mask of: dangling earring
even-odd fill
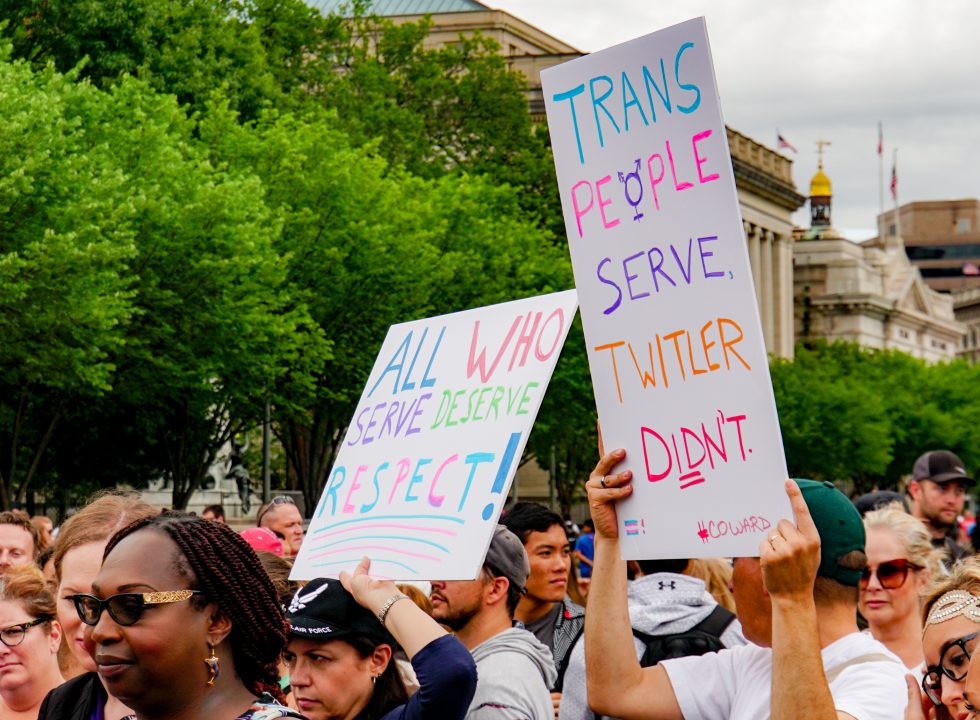
[[[378,675],[372,675],[372,683],[375,684],[376,684],[377,680],[380,675],[380,674]]]
[[[210,656],[204,659],[204,663],[207,665],[210,675],[207,685],[213,687],[220,674],[220,662],[218,657],[216,656],[214,646],[211,642],[208,642]]]

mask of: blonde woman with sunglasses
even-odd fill
[[[940,559],[931,543],[930,537],[922,522],[913,517],[896,505],[870,512],[864,516],[867,564],[859,584],[859,611],[867,621],[872,635],[900,658],[915,676],[921,678],[925,669],[922,641],[921,601],[935,573],[939,572]]]

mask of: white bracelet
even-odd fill
[[[407,595],[399,592],[389,598],[380,609],[378,613],[378,618],[382,625],[384,625],[386,617],[391,607],[400,600],[409,599]]]

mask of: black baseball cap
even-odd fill
[[[881,490],[867,493],[857,498],[854,502],[855,507],[862,517],[869,512],[895,504],[900,504],[907,514],[910,510],[906,496],[898,492],[887,490]]]
[[[924,453],[916,460],[913,470],[913,480],[930,480],[936,483],[942,483],[954,481],[959,482],[965,486],[971,487],[975,485],[975,480],[967,475],[964,464],[960,458],[948,450],[938,450]]]
[[[363,637],[377,643],[395,644],[394,639],[373,613],[359,604],[337,579],[320,578],[312,581],[297,591],[291,600],[287,613],[292,637],[323,641]]]

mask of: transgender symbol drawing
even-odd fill
[[[634,210],[634,214],[633,221],[639,221],[644,215],[636,209],[642,200],[643,194],[643,185],[639,174],[641,161],[638,157],[635,162],[635,167],[633,171],[628,173],[618,172],[618,179],[624,186],[624,194],[627,201]],[[638,195],[635,199],[630,195],[631,181],[635,181],[635,185],[638,190]]]

